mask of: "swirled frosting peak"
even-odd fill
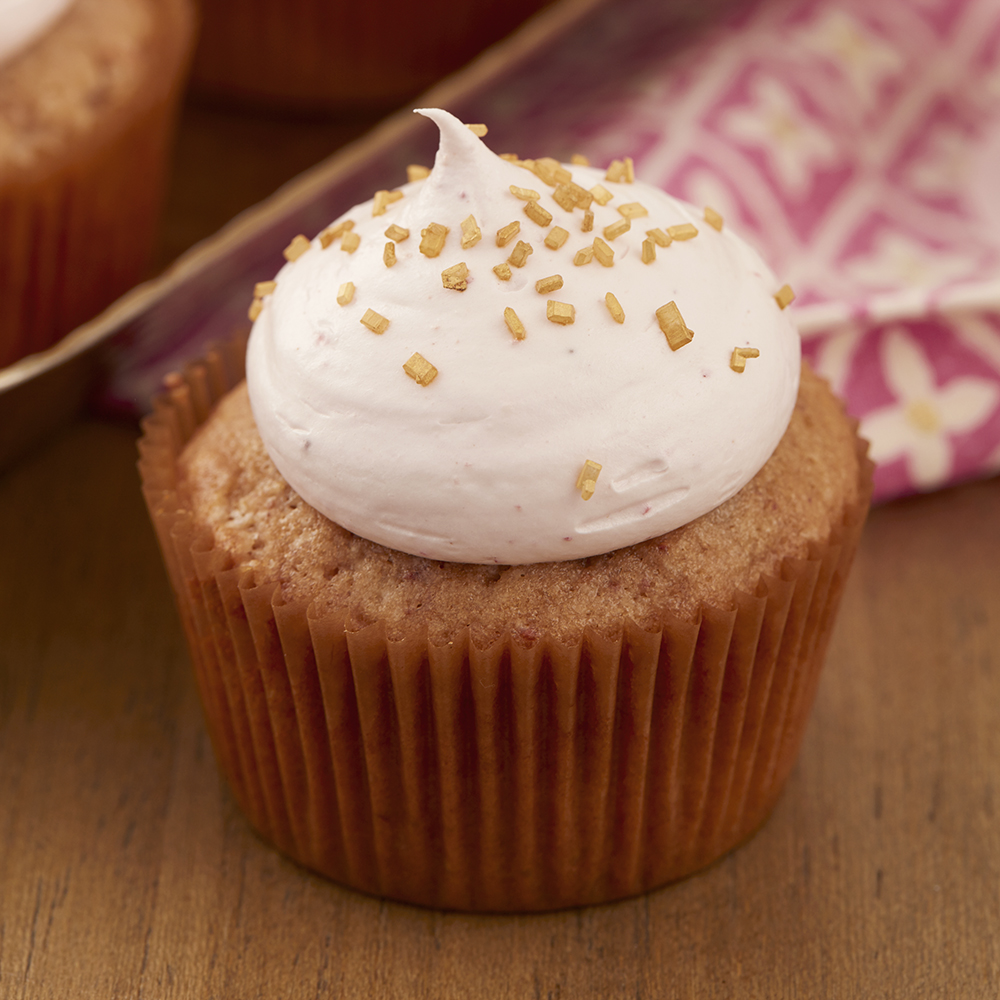
[[[495,156],[474,132],[443,110],[421,110],[441,131],[433,172],[350,210],[312,241],[300,236],[286,250],[287,263],[272,282],[258,286],[248,358],[248,385],[259,432],[280,473],[306,501],[350,531],[386,546],[439,560],[509,564],[571,559],[603,553],[665,533],[715,508],[743,487],[767,460],[784,432],[797,397],[800,345],[778,282],[757,255],[710,210],[698,210],[632,178],[630,161],[614,162],[608,171],[550,160],[520,161]]]

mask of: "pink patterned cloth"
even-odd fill
[[[599,163],[631,153],[640,177],[696,204],[710,205],[753,242],[798,296],[794,309],[807,356],[858,416],[877,460],[876,499],[884,499],[1000,471],[1000,5],[993,0],[757,0],[669,59],[649,57],[658,42],[652,3],[615,4],[618,30],[601,62],[629,69],[611,74],[601,86],[587,85],[582,99],[567,85],[570,54],[533,84],[517,119],[529,142],[554,135]],[[518,102],[509,93],[495,99],[495,111]],[[547,108],[559,103],[562,127]]]

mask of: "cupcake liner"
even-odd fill
[[[23,170],[6,174],[0,184],[0,287],[0,367],[47,348],[147,276],[164,196],[170,145],[187,62],[186,51],[190,31],[186,17],[171,26],[176,37],[162,47],[149,71],[145,91],[86,135],[79,136],[64,149]]]
[[[704,606],[696,623],[665,616],[660,631],[647,631],[627,619],[613,637],[585,629],[578,643],[565,644],[545,635],[528,646],[512,633],[481,649],[465,630],[444,646],[421,634],[392,640],[382,622],[349,631],[344,614],[320,615],[306,602],[287,602],[279,587],[234,564],[186,514],[176,480],[176,457],[215,400],[241,376],[242,343],[220,348],[171,382],[146,424],[140,459],[144,490],[176,593],[214,745],[240,805],[260,834],[302,864],[363,891],[430,906],[468,910],[525,911],[598,903],[639,893],[701,869],[753,834],[772,809],[798,752],[839,600],[867,511],[872,472],[860,439],[862,500],[848,508],[824,544],[811,545],[806,559],[785,559],[774,576],[764,575],[753,594],[735,593],[729,609]]]

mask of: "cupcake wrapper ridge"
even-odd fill
[[[576,644],[545,636],[528,645],[512,633],[481,649],[465,630],[444,646],[420,636],[394,641],[381,622],[351,632],[343,615],[315,615],[307,602],[287,603],[279,587],[234,564],[184,510],[177,489],[176,458],[217,399],[242,376],[242,342],[214,349],[173,382],[146,423],[140,463],[147,500],[174,587],[217,757],[243,810],[259,833],[302,864],[367,893],[440,908],[485,911],[529,911],[599,903],[637,894],[701,869],[752,835],[772,810],[798,752],[839,601],[867,511],[872,469],[858,440],[863,490],[824,544],[811,545],[807,559],[785,559],[777,575],[761,577],[754,594],[734,593],[730,609],[704,606],[696,623],[665,616],[661,631],[649,632],[626,619],[613,637],[587,629]]]

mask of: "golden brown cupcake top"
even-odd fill
[[[349,628],[384,620],[391,636],[426,627],[432,642],[444,642],[470,624],[475,642],[485,645],[509,628],[526,640],[549,633],[568,641],[577,638],[585,626],[613,635],[628,617],[644,628],[657,628],[666,613],[693,621],[702,603],[727,607],[736,589],[753,593],[761,574],[779,572],[782,558],[806,558],[810,542],[824,543],[846,508],[858,500],[859,468],[853,426],[823,381],[804,368],[797,403],[786,434],[765,466],[740,492],[716,509],[675,531],[627,548],[581,560],[508,567],[436,562],[392,550],[353,535],[308,506],[283,480],[268,457],[256,429],[243,384],[228,395],[188,445],[180,459],[180,494],[198,522],[212,529],[217,545],[251,570],[257,579],[280,582],[285,600],[314,602],[314,614],[347,608]]]

